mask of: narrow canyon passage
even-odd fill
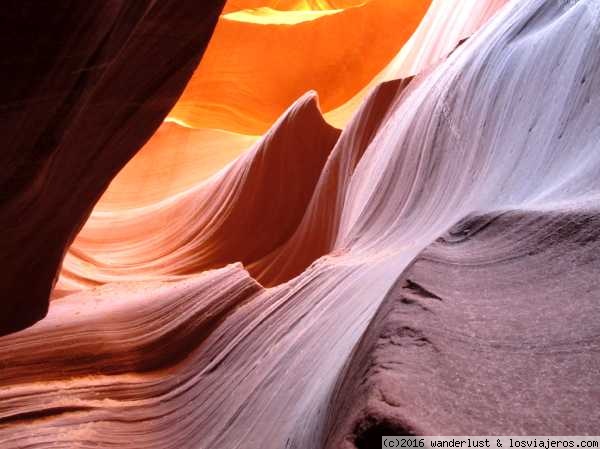
[[[188,44],[176,40],[195,63],[167,87],[178,94],[161,98],[162,87],[148,94],[148,122],[134,114],[122,129],[102,128],[120,156],[107,168],[102,163],[108,144],[77,153],[68,140],[82,128],[91,133],[93,123],[73,121],[52,151],[44,168],[28,171],[31,187],[7,190],[0,212],[7,231],[1,247],[5,258],[18,253],[0,279],[6,287],[0,350],[0,440],[2,448],[217,448],[296,449],[381,447],[381,435],[590,435],[600,429],[600,323],[598,243],[600,181],[600,5],[597,0],[425,1],[239,1],[209,8],[189,1],[184,15],[174,2],[107,9],[115,23],[150,27],[181,28]],[[100,75],[94,89],[130,78],[128,71],[112,61],[113,74]],[[319,74],[340,57],[348,62],[345,82]],[[278,63],[264,61],[302,50],[302,59],[282,63],[292,72],[282,84]],[[330,31],[332,41],[312,53],[296,45],[311,36],[318,43]],[[261,32],[239,44],[249,61],[231,56],[237,32],[250,37],[254,28]],[[82,171],[69,170],[57,189],[52,179],[68,160]],[[260,33],[284,35],[268,55]],[[26,205],[37,212],[19,228],[14,220]],[[204,32],[188,23],[189,17],[209,17]],[[85,113],[85,99],[73,100],[74,116]],[[378,22],[387,31],[381,41],[371,36]],[[28,235],[43,218],[53,225]],[[53,201],[63,205],[50,221]],[[199,56],[217,24],[202,62]]]

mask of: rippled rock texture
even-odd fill
[[[600,4],[595,0],[445,0],[396,2],[340,0],[230,0],[224,7],[213,2],[95,2],[44,11],[26,3],[3,15],[14,42],[4,61],[19,75],[3,74],[5,166],[2,176],[2,336],[0,340],[0,443],[7,448],[92,447],[147,448],[379,448],[382,435],[595,434],[600,427],[600,266],[598,262],[600,211]],[[216,22],[216,30],[203,59],[199,60]],[[37,33],[17,33],[35,22]]]

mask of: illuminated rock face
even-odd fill
[[[377,98],[366,103],[363,114],[371,117],[348,127],[345,138],[336,146],[325,172],[344,170],[343,176],[323,176],[309,204],[306,198],[296,204],[292,193],[284,208],[270,206],[272,222],[256,220],[251,227],[270,229],[265,234],[281,235],[283,229],[288,237],[267,238],[268,244],[254,243],[264,247],[252,257],[244,257],[234,237],[223,239],[224,231],[230,236],[236,234],[223,218],[227,215],[246,214],[256,201],[242,201],[218,180],[210,180],[199,188],[194,188],[238,154],[258,137],[240,133],[239,122],[214,111],[236,111],[237,116],[260,118],[261,110],[252,101],[242,102],[236,91],[265,95],[259,100],[278,114],[277,102],[284,104],[308,86],[317,86],[321,98],[340,88],[328,74],[333,60],[340,57],[332,47],[318,54],[304,52],[306,48],[323,47],[315,25],[329,31],[328,42],[335,43],[344,37],[343,29],[351,29],[357,39],[365,39],[386,24],[372,22],[372,16],[415,16],[400,27],[390,24],[386,33],[377,32],[399,49],[430,2],[403,3],[375,2],[356,11],[355,4],[331,11],[331,4],[278,3],[279,10],[244,11],[234,22],[253,32],[242,39],[239,32],[227,32],[231,16],[228,12],[221,20],[210,48],[180,100],[159,131],[112,183],[68,254],[54,296],[58,297],[83,287],[117,280],[164,279],[197,274],[208,268],[216,268],[241,260],[260,283],[270,287],[296,276],[315,260],[331,251],[339,217],[330,211],[344,194],[347,185],[339,181],[350,175],[394,96],[393,84],[378,88],[380,84],[404,74],[421,72],[438,62],[504,3],[498,0],[487,2],[460,2],[453,7],[446,2],[434,1],[428,14],[400,53],[365,87],[358,89],[348,82],[377,66],[365,66],[363,53],[346,54],[347,42],[342,41],[337,51],[348,61],[338,75],[344,79],[346,103],[324,114],[325,120],[344,127],[372,90],[380,91]],[[280,53],[303,52],[305,59],[310,57],[313,69],[302,66],[313,78],[294,81],[281,76],[281,66],[262,62],[258,71],[255,60],[231,58],[230,46],[241,45],[248,54],[262,54],[274,37],[266,40],[260,36],[268,30],[282,34]],[[270,154],[279,154],[285,159],[288,173],[310,180],[320,171],[331,146],[314,145],[292,138],[285,145],[269,142]],[[190,104],[197,108],[209,103],[214,110],[199,115],[203,122],[179,115]],[[263,169],[260,182],[265,192],[277,187],[278,179],[268,180],[274,171]],[[235,71],[225,70],[210,55],[225,55],[237,64]],[[315,160],[312,168],[297,169],[293,159],[305,151],[305,166]],[[290,124],[289,118],[282,125],[275,123],[270,134],[281,134]],[[243,172],[242,165],[248,162],[238,161],[226,179],[240,178],[233,171]],[[290,222],[285,216],[285,209],[305,215]],[[303,45],[289,46],[293,36],[302,36]],[[220,71],[221,78],[210,83],[206,82],[214,71]],[[333,23],[317,21],[341,12]],[[215,203],[225,212],[214,220]],[[368,52],[370,64],[382,57]],[[197,210],[197,214],[178,213],[174,210]],[[228,195],[227,206],[221,205],[223,192]],[[322,123],[313,107],[314,123]],[[172,231],[163,233],[166,219]],[[218,128],[195,128],[205,123]],[[273,222],[282,230],[273,234]],[[260,170],[254,162],[253,177]],[[288,185],[299,184],[290,177]],[[252,212],[257,217],[266,216],[261,212]],[[236,86],[231,92],[223,86]],[[182,197],[168,199],[178,192]],[[265,19],[272,22],[265,28]]]
[[[78,236],[64,262],[61,282],[57,288],[84,287],[86,283],[101,283],[129,280],[173,279],[239,261],[251,267],[286,242],[297,227],[303,216],[328,156],[341,132],[324,122],[313,94],[307,94],[292,106],[289,110],[257,144],[232,165],[210,181],[175,198],[141,209],[94,212],[90,221]],[[93,255],[93,263],[84,263],[88,254]]]
[[[586,434],[600,428],[597,402],[600,367],[598,280],[600,161],[595,150],[600,140],[600,10],[594,1],[461,2],[454,8],[435,0],[420,24],[418,2],[408,2],[416,30],[404,48],[388,60],[371,85],[345,91],[344,104],[321,114],[315,93],[301,94],[261,138],[241,127],[210,128],[209,122],[196,126],[172,115],[111,185],[68,250],[47,317],[24,331],[0,337],[0,439],[4,447],[235,448],[376,448],[382,434]],[[317,12],[305,25],[365,6],[366,2],[306,0],[285,2],[231,1],[224,11],[228,16],[246,7],[280,7],[294,13]],[[96,179],[89,170],[70,183],[83,188]],[[209,154],[209,150],[232,142],[223,157]],[[21,260],[35,260],[29,247],[23,239]],[[199,174],[185,165],[206,162]],[[222,94],[219,108],[232,99]],[[340,130],[325,122],[333,116]],[[171,146],[179,161],[167,157]]]
[[[271,9],[243,10],[223,15],[216,28],[213,42],[182,96],[169,117],[194,127],[220,128],[247,134],[263,134],[292,102],[311,88],[319,93],[321,107],[326,112],[342,105],[374,78],[398,52],[414,31],[430,4],[430,0],[403,1],[371,0],[364,2],[337,2],[349,4],[346,8],[306,10],[302,5],[288,12]]]

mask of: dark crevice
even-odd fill
[[[410,427],[397,423],[385,418],[381,419],[373,416],[368,416],[357,423],[354,433],[355,437],[354,442],[357,449],[382,449],[382,436],[415,436],[416,434]]]
[[[94,407],[53,407],[45,409],[22,413],[2,418],[0,418],[0,425],[28,422],[48,418],[52,418],[67,414],[92,410]]]
[[[421,297],[431,299],[441,300],[441,298],[435,294],[426,289],[419,284],[406,278],[405,284],[402,288],[409,290],[415,294]]]

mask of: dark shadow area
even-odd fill
[[[386,419],[379,420],[371,415],[358,423],[355,429],[355,444],[357,449],[382,449],[382,436],[414,436],[417,434],[406,426],[399,424]]]

